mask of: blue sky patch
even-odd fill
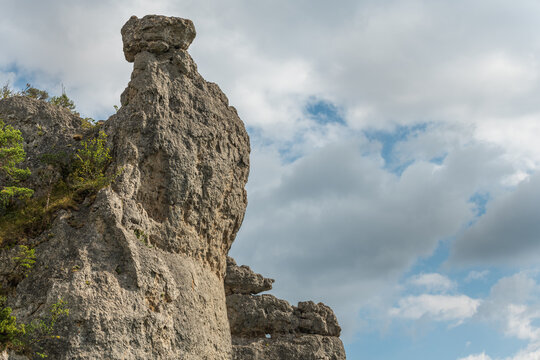
[[[437,165],[442,165],[448,154],[446,153],[440,156],[435,157],[429,160],[429,162],[433,163]]]
[[[32,80],[34,77],[26,75],[27,76],[21,76],[27,72],[23,70],[16,64],[14,63],[1,69],[0,71],[6,73],[13,73],[15,76],[15,82],[10,82],[9,86],[16,91],[25,90],[27,83],[32,83]],[[6,84],[0,84],[1,87]]]
[[[467,321],[461,325],[450,327],[448,322],[441,322],[437,323],[421,321],[396,320],[386,332],[380,333],[372,331],[368,333],[359,335],[359,339],[353,344],[346,344],[347,357],[351,359],[362,359],[381,360],[396,359],[409,360],[426,359],[453,360],[473,354],[478,354],[486,351],[486,355],[509,356],[515,353],[526,345],[525,341],[507,337],[494,329],[487,324],[475,321]],[[389,342],[393,346],[388,346]]]
[[[329,101],[315,98],[310,98],[305,107],[305,111],[308,117],[314,120],[318,123],[322,125],[334,123],[345,125],[345,121],[342,115],[340,109],[336,105]]]
[[[390,171],[400,176],[407,167],[414,163],[414,159],[408,159],[404,161],[399,159],[395,151],[395,145],[400,142],[404,142],[411,138],[416,136],[420,133],[425,132],[427,128],[427,123],[423,123],[411,126],[396,126],[393,131],[377,130],[368,130],[364,131],[364,134],[369,141],[374,141],[378,142],[382,145],[381,156],[385,162],[385,168]]]
[[[469,202],[475,205],[475,215],[478,217],[482,216],[486,211],[486,206],[490,199],[490,194],[487,192],[477,192],[469,198]]]

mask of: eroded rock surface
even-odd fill
[[[272,338],[251,338],[233,337],[233,360],[333,360],[341,360],[346,358],[344,349],[341,340],[337,337],[314,335],[306,335],[292,334],[288,335],[272,336]]]
[[[269,294],[255,295],[259,292],[271,289],[272,282],[267,281],[267,286],[261,286],[265,279],[262,275],[256,274],[247,266],[237,266],[233,259],[229,259],[225,284],[225,288],[227,295],[227,311],[230,324],[233,346],[233,359],[238,360],[266,359],[273,360],[287,360],[291,359],[314,360],[338,360],[345,359],[345,354],[342,342],[339,338],[341,330],[334,312],[327,306],[322,303],[315,304],[313,301],[299,302],[297,306],[292,306],[286,301]],[[239,288],[244,291],[232,291]]]
[[[153,15],[138,19],[135,15],[125,24],[121,31],[123,37],[124,51],[125,57],[129,62],[133,62],[137,54],[146,51],[156,54],[161,54],[169,51],[182,50],[187,50],[196,35],[195,28],[191,20],[181,18]]]
[[[225,280],[225,289],[226,295],[235,294],[255,294],[272,289],[273,279],[265,278],[260,274],[257,274],[252,271],[249,266],[244,265],[240,266],[237,266],[235,260],[231,257],[227,257],[227,268]]]
[[[273,280],[254,273],[248,266],[237,266],[233,259],[226,256],[242,222],[247,202],[245,187],[249,170],[249,139],[242,122],[218,86],[203,80],[187,50],[195,35],[195,28],[190,20],[152,15],[139,19],[133,16],[122,29],[125,58],[134,63],[130,82],[122,95],[120,110],[97,128],[69,111],[39,100],[18,96],[0,101],[0,118],[22,132],[28,157],[24,165],[32,169],[32,176],[22,185],[36,189],[35,198],[44,196],[52,184],[69,171],[69,160],[75,153],[80,141],[95,138],[101,130],[106,131],[113,160],[106,173],[117,178],[114,183],[91,195],[82,194],[77,204],[64,207],[55,213],[51,226],[40,233],[27,232],[24,243],[36,251],[36,264],[27,274],[14,259],[21,250],[17,247],[0,247],[0,286],[19,322],[46,318],[51,305],[63,299],[70,311],[69,316],[60,319],[55,330],[61,338],[40,340],[40,351],[57,360],[108,359],[180,359],[187,360],[304,359],[345,359],[339,326],[333,311],[322,303],[302,302],[294,306],[269,294],[256,295],[272,288]],[[0,358],[12,360],[33,358],[2,351]],[[42,159],[46,153],[62,164],[51,169]]]
[[[50,306],[61,298],[68,303],[70,314],[58,324],[60,339],[42,342],[45,351],[51,359],[188,359],[229,360],[231,356],[231,340],[226,308],[223,280],[226,264],[226,255],[242,222],[247,201],[245,189],[249,168],[249,139],[242,122],[217,85],[205,81],[198,73],[194,62],[186,51],[196,32],[190,20],[148,15],[142,19],[132,17],[122,30],[126,60],[135,62],[132,77],[121,98],[122,108],[101,127],[107,134],[113,160],[108,170],[109,174],[120,174],[113,185],[100,190],[95,197],[88,198],[76,207],[59,211],[51,227],[45,232],[27,240],[27,244],[35,248],[37,260],[32,272],[18,283],[7,300],[20,322],[46,316]],[[43,153],[76,147],[73,135],[81,131],[81,119],[49,104],[26,98],[14,98],[0,101],[0,116],[22,130],[30,160]]]

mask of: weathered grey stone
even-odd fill
[[[20,355],[17,354],[12,351],[9,351],[5,350],[7,351],[2,351],[0,354],[0,360],[28,360],[28,357]]]
[[[185,50],[194,36],[193,26],[189,20],[152,16],[139,20],[132,18],[123,29],[127,58],[135,61],[132,79],[122,97],[122,108],[101,126],[107,134],[113,158],[109,173],[120,173],[114,184],[99,191],[95,199],[88,199],[75,208],[60,211],[47,231],[27,240],[29,245],[35,247],[37,259],[33,271],[18,283],[8,302],[18,319],[24,322],[45,316],[50,306],[62,297],[71,311],[69,316],[58,323],[60,339],[43,343],[44,349],[52,359],[144,359],[229,360],[231,356],[231,339],[225,304],[224,277],[227,253],[242,222],[247,201],[245,189],[249,168],[249,139],[242,122],[217,85],[207,82],[197,73],[195,64]],[[37,126],[47,118],[51,149],[74,147],[73,134],[79,131],[78,118],[42,102],[15,98],[0,101],[0,111],[21,128],[30,149],[33,143],[41,144]],[[36,156],[50,148],[44,144],[36,146]]]
[[[267,294],[259,295],[250,295],[235,294],[227,296],[227,309],[231,331],[231,335],[262,336],[266,334],[289,333],[295,332],[298,328],[298,320],[294,315],[294,309],[287,301],[278,299],[272,295]]]
[[[136,54],[145,51],[157,54],[180,49],[186,51],[196,35],[195,29],[191,20],[173,17],[169,17],[156,15],[148,15],[139,20],[135,15],[131,17],[121,30],[124,46],[124,53],[127,61],[133,62]]]
[[[319,334],[340,337],[341,329],[338,323],[337,319],[331,308],[322,303],[315,304],[314,302],[310,301],[300,302],[299,301],[298,306],[294,311],[294,315],[299,319],[299,332],[310,334]]]
[[[322,303],[316,304],[310,301],[306,302],[300,302],[297,307],[291,306],[287,301],[278,299],[271,294],[255,295],[232,294],[227,297],[227,309],[232,335],[243,336],[262,336],[266,334],[283,334],[294,333],[315,334],[339,337],[341,330],[338,324],[336,316],[330,308]]]
[[[227,257],[227,266],[225,280],[225,289],[226,295],[235,294],[255,294],[272,289],[273,279],[265,278],[262,275],[254,273],[249,266],[241,265],[243,266],[237,266],[235,261],[232,257]]]
[[[22,131],[28,158],[25,163],[34,173],[23,185],[36,189],[36,197],[43,196],[50,184],[64,175],[61,168],[41,177],[50,169],[40,160],[43,154],[54,154],[67,162],[75,153],[79,141],[95,137],[100,129],[106,131],[113,158],[107,174],[119,174],[113,184],[56,213],[50,227],[41,234],[28,233],[24,243],[36,250],[36,263],[27,277],[13,260],[19,248],[0,248],[0,283],[18,320],[24,322],[46,317],[51,306],[62,297],[71,312],[57,323],[58,339],[46,339],[41,345],[51,359],[174,359],[197,360],[261,359],[345,359],[343,347],[338,337],[340,330],[332,310],[323,304],[304,302],[295,307],[270,295],[251,295],[271,289],[273,280],[254,273],[248,266],[238,266],[226,256],[242,222],[247,202],[245,187],[249,170],[249,139],[241,120],[217,85],[205,81],[197,71],[196,65],[186,50],[195,36],[195,30],[190,20],[152,15],[139,19],[133,16],[122,29],[126,60],[134,62],[131,80],[121,97],[122,108],[97,128],[88,128],[82,119],[67,110],[38,100],[22,97],[0,100],[0,118]],[[3,351],[0,359],[21,360],[27,357]]]
[[[346,358],[344,347],[340,339],[336,337],[316,335],[290,334],[289,335],[273,336],[270,338],[251,338],[233,337],[233,360],[345,360]]]
[[[340,360],[345,359],[344,347],[339,337],[341,331],[336,317],[332,309],[321,303],[316,304],[311,301],[299,302],[297,307],[291,306],[287,301],[278,299],[272,295],[267,294],[259,295],[252,295],[252,290],[262,288],[264,283],[262,275],[253,273],[247,266],[238,267],[232,258],[227,258],[227,274],[225,280],[227,295],[227,312],[229,320],[233,345],[233,360],[240,360],[280,360],[303,359]]]
[[[115,166],[124,170],[113,188],[122,198],[124,209],[131,209],[123,217],[122,222],[124,226],[146,232],[152,245],[167,251],[186,254],[206,264],[215,271],[218,276],[224,276],[226,265],[226,255],[242,222],[247,202],[247,197],[244,186],[249,172],[249,138],[241,120],[217,85],[205,81],[197,72],[193,61],[184,50],[179,49],[157,56],[146,51],[136,54],[132,79],[122,95],[122,107],[104,126],[106,132],[111,134],[113,150],[116,159]],[[180,57],[186,66],[181,67],[173,60]],[[163,17],[152,17],[154,23]]]

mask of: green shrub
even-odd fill
[[[2,87],[0,91],[0,99],[4,99],[9,98],[15,95],[15,92],[10,88],[9,81],[2,86]]]
[[[61,209],[76,209],[80,198],[77,193],[62,180],[60,180],[52,186],[50,195],[47,194],[38,198],[34,197],[26,201],[25,206],[9,208],[4,214],[0,216],[0,247],[24,243],[25,239],[35,237],[48,229],[57,211]]]
[[[8,81],[0,90],[0,99],[4,99],[9,98],[15,96],[24,96],[48,102],[54,105],[66,108],[76,114],[75,109],[76,107],[73,100],[68,97],[63,86],[62,87],[62,94],[59,96],[54,96],[50,97],[47,91],[39,89],[34,87],[29,83],[26,84],[26,88],[19,92],[13,91],[10,86]]]
[[[0,191],[0,210],[9,205],[13,198],[26,199],[32,196],[33,190],[26,188],[14,185],[23,180],[30,175],[30,170],[17,168],[18,164],[25,160],[26,154],[23,148],[23,139],[20,131],[15,129],[9,125],[5,125],[0,119],[0,171],[0,175],[4,175],[11,184],[11,186],[3,186]]]
[[[69,98],[64,91],[61,96],[53,96],[48,102],[54,105],[63,107],[73,112],[75,109],[75,105],[73,101],[74,100],[69,99]]]
[[[58,320],[69,315],[69,309],[67,309],[67,303],[61,298],[49,308],[49,313],[45,319],[35,319],[28,324],[18,323],[16,317],[11,315],[12,311],[11,307],[5,307],[6,297],[0,297],[0,352],[9,348],[20,354],[33,355],[43,358],[48,356],[43,350],[42,345],[44,341],[57,339],[61,338],[56,334],[56,325]]]
[[[110,150],[106,145],[107,135],[101,130],[98,137],[88,141],[83,141],[75,156],[74,169],[70,176],[73,184],[76,188],[85,187],[100,188],[109,184],[113,179],[106,176],[105,171],[111,159]]]
[[[49,95],[46,91],[35,88],[30,85],[32,84],[27,83],[26,88],[21,93],[22,95],[37,99],[46,101],[49,97]]]
[[[17,256],[12,259],[16,262],[16,268],[20,270],[25,277],[27,277],[29,272],[33,267],[35,263],[35,249],[30,249],[24,245],[19,245],[19,252],[18,256]]]
[[[5,350],[9,346],[18,345],[21,343],[17,340],[25,334],[25,325],[17,323],[16,317],[11,315],[12,311],[11,307],[5,307],[6,297],[0,295],[0,351]]]
[[[81,127],[86,130],[92,129],[95,125],[96,127],[96,121],[93,119],[89,117],[87,117],[82,119]]]
[[[106,146],[106,135],[102,130],[97,138],[82,142],[75,156],[71,160],[67,153],[45,154],[41,157],[41,161],[47,165],[37,173],[45,184],[45,194],[39,198],[33,197],[25,202],[24,206],[12,207],[7,208],[0,212],[0,247],[5,246],[25,244],[26,238],[33,238],[49,228],[56,212],[60,209],[66,209],[77,210],[80,203],[87,197],[92,196],[100,189],[110,184],[118,174],[106,175],[105,171],[111,159],[110,151]]]

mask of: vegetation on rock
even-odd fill
[[[26,199],[32,196],[33,190],[23,187],[15,186],[31,174],[29,169],[21,169],[17,166],[25,160],[26,155],[23,146],[23,139],[19,130],[15,130],[12,126],[6,125],[0,119],[0,176],[4,176],[6,183],[2,187],[0,191],[0,210],[5,208],[10,204],[13,199]]]
[[[9,98],[16,96],[24,96],[48,102],[53,105],[65,108],[69,110],[76,115],[81,115],[75,111],[76,107],[74,101],[70,99],[67,95],[63,86],[62,87],[62,94],[58,96],[54,96],[50,97],[47,91],[36,88],[31,85],[32,84],[27,83],[25,90],[17,91],[11,89],[9,82],[5,83],[0,90],[0,99],[4,99]],[[90,122],[93,127],[94,120],[90,118],[84,118],[83,121]]]
[[[26,278],[33,267],[35,263],[35,249],[31,249],[24,245],[19,245],[19,252],[18,256],[17,256],[12,259],[17,263],[16,268],[19,268]]]
[[[54,105],[63,107],[68,109],[69,110],[74,111],[75,109],[75,105],[73,101],[74,100],[69,99],[69,98],[64,91],[61,96],[53,96],[48,102]]]
[[[2,296],[0,299],[0,352],[9,349],[21,354],[30,355],[35,355],[41,358],[47,357],[47,355],[43,350],[41,344],[46,341],[61,338],[56,333],[56,325],[58,320],[69,315],[69,310],[65,301],[61,298],[55,303],[51,305],[47,317],[43,319],[35,319],[28,323],[22,323],[18,322],[16,317],[12,315],[12,309],[6,306],[6,298]]]
[[[106,145],[106,135],[102,130],[98,137],[87,141],[83,141],[75,156],[66,162],[65,154],[47,154],[42,157],[42,161],[47,165],[40,173],[43,177],[48,178],[48,187],[46,195],[41,197],[28,199],[23,206],[13,207],[0,216],[0,246],[18,244],[25,239],[37,236],[49,227],[57,211],[61,209],[77,209],[79,203],[113,181],[117,174],[107,175],[106,170],[111,160],[110,150]],[[59,174],[59,178],[55,178],[54,174]]]
[[[115,175],[107,176],[105,171],[111,160],[110,152],[106,145],[107,135],[102,131],[94,138],[81,142],[79,147],[73,155],[62,151],[56,153],[40,155],[44,166],[37,169],[33,176],[38,177],[46,192],[45,196],[32,197],[34,190],[17,185],[32,174],[29,169],[22,169],[17,166],[25,160],[26,155],[23,146],[24,140],[20,131],[15,129],[10,125],[6,125],[0,120],[0,189],[0,246],[24,244],[27,238],[34,238],[48,228],[54,218],[54,214],[60,209],[77,209],[77,204],[111,183]],[[44,100],[48,98],[46,92],[28,86],[23,92],[17,94]],[[64,106],[72,110],[74,106],[64,93],[61,97],[52,97],[51,102],[59,106]],[[4,97],[15,96],[6,84],[0,93]],[[93,126],[91,119],[83,119],[83,129],[90,130]]]
[[[79,188],[84,187],[100,188],[109,184],[112,179],[105,175],[105,170],[111,159],[110,151],[106,144],[107,136],[104,131],[100,131],[98,137],[87,141],[83,141],[75,156],[74,169],[71,175],[71,180],[74,186]]]

